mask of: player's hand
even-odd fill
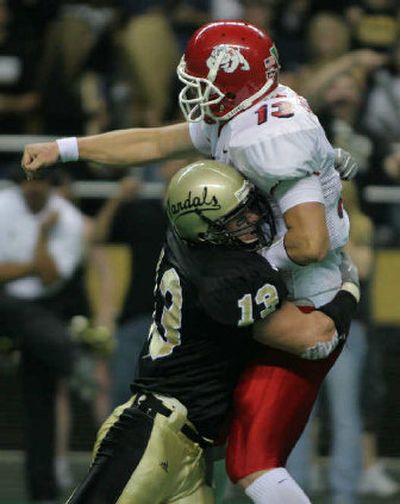
[[[70,330],[74,340],[95,353],[104,356],[110,356],[116,346],[116,341],[111,330],[104,326],[95,325],[84,316],[77,315],[72,318],[70,324]]]
[[[359,165],[349,152],[341,148],[335,148],[335,169],[339,172],[341,180],[352,180],[357,174],[359,169]]]
[[[135,198],[140,190],[142,185],[140,180],[138,178],[130,176],[126,176],[121,180],[117,196],[120,200],[126,201]]]
[[[350,54],[354,65],[362,67],[366,72],[371,72],[381,67],[388,62],[388,56],[373,50],[367,49],[360,49],[351,52]]]
[[[356,266],[348,253],[342,251],[341,255],[341,259],[342,259],[340,268],[342,279],[342,285],[341,290],[347,291],[351,293],[358,303],[360,299],[360,282],[359,277],[358,270]]]
[[[21,163],[21,165],[25,172],[28,179],[34,178],[34,173],[43,168],[55,164],[60,159],[60,154],[58,146],[56,142],[46,142],[48,143],[27,144],[25,147]]]
[[[58,222],[59,220],[59,215],[58,211],[54,210],[52,210],[47,213],[42,220],[40,224],[40,234],[45,237],[48,236],[48,235]]]
[[[385,172],[390,178],[396,182],[400,182],[400,152],[395,152],[385,157],[383,167]]]

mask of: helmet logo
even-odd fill
[[[209,211],[220,210],[221,206],[218,199],[215,195],[211,196],[208,195],[208,189],[206,185],[203,189],[202,194],[193,196],[192,191],[189,191],[188,195],[183,201],[179,201],[175,203],[171,203],[168,199],[167,205],[168,209],[168,213],[173,216],[179,214],[180,217],[187,214],[196,212],[201,211]]]
[[[220,69],[227,73],[233,73],[239,68],[243,71],[250,71],[250,65],[240,51],[240,47],[224,44],[215,46],[206,62],[207,65],[210,70],[214,70],[215,68]]]

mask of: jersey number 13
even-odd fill
[[[162,277],[158,288],[163,300],[163,308],[160,322],[162,335],[154,320],[150,328],[149,337],[150,341],[149,346],[149,354],[153,360],[170,355],[175,347],[181,344],[181,336],[180,332],[182,320],[182,290],[179,275],[173,267],[165,271]]]

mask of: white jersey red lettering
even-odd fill
[[[330,251],[327,257],[321,262],[301,267],[294,266],[290,271],[283,272],[292,298],[300,302],[311,301],[316,307],[330,300],[342,284],[339,268],[340,260],[340,250],[348,241],[349,225],[348,217],[341,205],[341,183],[340,178],[334,167],[334,150],[328,141],[316,115],[312,113],[305,99],[286,86],[280,85],[272,94],[230,120],[221,128],[218,124],[190,123],[190,131],[193,144],[204,155],[234,166],[268,196],[273,209],[279,237],[285,234],[286,230],[282,214],[290,208],[298,204],[313,201],[323,202],[326,209],[326,221],[330,239]]]

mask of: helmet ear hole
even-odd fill
[[[236,98],[236,94],[232,92],[227,92],[225,96],[226,96],[226,98],[233,100]]]

